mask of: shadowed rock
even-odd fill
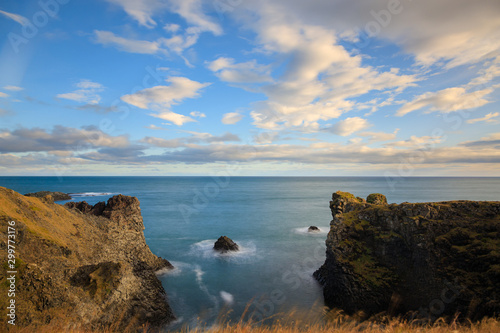
[[[419,317],[434,318],[459,314],[461,319],[478,320],[485,316],[494,316],[500,312],[500,254],[500,202],[453,201],[445,202],[386,204],[385,195],[371,194],[365,202],[349,193],[339,191],[333,194],[330,206],[333,218],[326,242],[326,259],[324,265],[313,274],[323,286],[324,299],[327,306],[341,309],[350,314],[364,312],[367,317],[384,312],[389,315],[410,314]],[[438,309],[431,307],[437,302],[443,306]]]
[[[222,236],[215,242],[214,246],[214,250],[218,251],[222,253],[225,253],[229,251],[239,251],[239,246],[232,240],[228,237],[226,236]]]
[[[320,229],[318,227],[314,226],[310,226],[308,229],[308,232],[320,232]]]

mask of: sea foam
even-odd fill
[[[328,227],[322,226],[318,226],[319,230],[320,231],[314,231],[310,232],[308,231],[309,227],[305,227],[295,228],[294,227],[293,232],[297,234],[308,235],[324,235],[328,234],[330,228]]]
[[[192,244],[191,246],[190,255],[201,256],[207,259],[222,259],[234,261],[239,261],[251,258],[255,256],[257,252],[257,249],[255,243],[251,241],[236,242],[239,247],[239,251],[230,251],[223,253],[217,251],[213,249],[216,239],[208,239]]]

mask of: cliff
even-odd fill
[[[159,327],[173,320],[174,316],[168,304],[165,292],[155,273],[158,269],[171,267],[169,262],[154,255],[146,244],[143,232],[144,228],[138,198],[119,195],[110,198],[107,203],[102,202],[92,206],[85,203],[69,203],[65,206],[55,204],[50,195],[43,198],[25,197],[11,190],[0,187],[0,228],[1,232],[0,247],[3,259],[7,257],[7,230],[9,221],[15,221],[15,254],[16,288],[15,297],[17,326],[45,324],[60,321],[69,328],[80,326],[94,328],[112,325],[121,330],[126,327],[133,328],[148,323],[153,327]],[[9,268],[6,263],[0,273],[0,315],[4,324],[6,318],[7,294],[10,282],[6,280]]]
[[[330,204],[333,218],[326,242],[327,249],[325,264],[313,274],[323,286],[325,302],[329,307],[342,309],[350,314],[357,313],[366,318],[374,314],[408,315],[412,318],[435,318],[459,314],[461,318],[479,319],[485,316],[494,316],[500,314],[500,202],[451,201],[453,202],[388,204],[382,194],[370,195],[366,201],[349,193],[339,192],[333,194]]]

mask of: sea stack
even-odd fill
[[[239,251],[239,246],[232,240],[229,237],[225,236],[221,236],[215,243],[213,249],[221,253],[225,253],[229,251]]]
[[[320,229],[318,227],[314,226],[310,226],[308,229],[308,232],[320,232]]]

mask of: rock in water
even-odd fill
[[[229,251],[239,251],[239,246],[232,240],[228,237],[226,236],[222,236],[215,242],[214,246],[214,250],[218,251],[222,253],[225,253]]]
[[[341,309],[350,314],[362,312],[368,316],[386,312],[393,315],[413,313],[414,316],[434,318],[459,314],[461,319],[478,320],[485,316],[494,316],[500,313],[500,266],[500,202],[457,201],[443,202],[387,204],[384,196],[371,194],[365,202],[348,193],[339,191],[333,194],[330,204],[333,218],[326,242],[326,259],[324,265],[313,274],[323,286],[324,299],[327,306]]]
[[[320,232],[320,229],[318,227],[314,226],[310,226],[308,229],[308,232]]]

